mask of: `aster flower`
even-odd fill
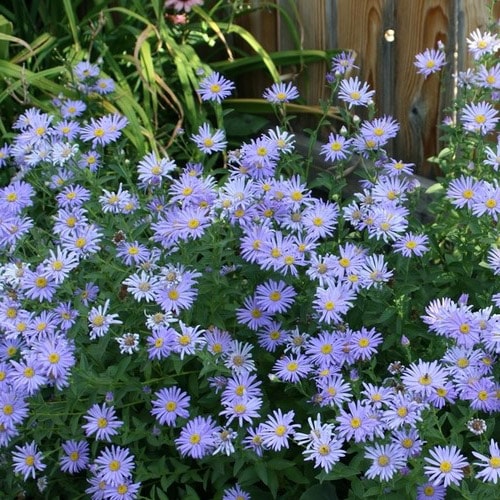
[[[310,236],[317,238],[323,238],[332,236],[334,232],[339,212],[338,204],[315,199],[315,203],[305,209],[303,213],[303,226]]]
[[[445,500],[446,494],[446,487],[442,485],[434,483],[430,481],[420,486],[417,489],[417,500]]]
[[[314,467],[323,469],[327,473],[331,471],[333,467],[346,453],[342,448],[342,441],[330,435],[321,435],[313,440],[311,444],[303,451],[304,459],[305,461],[314,460]]]
[[[340,284],[326,287],[327,288],[317,287],[315,295],[315,299],[313,302],[313,307],[315,311],[319,316],[319,321],[329,324],[342,322],[342,318],[353,305],[353,302],[355,295],[353,291],[344,285]]]
[[[54,280],[57,285],[61,284],[69,275],[71,271],[77,267],[79,263],[79,256],[75,253],[61,247],[62,246],[57,246],[55,250],[49,250],[49,255],[42,263],[46,270],[46,273]]]
[[[399,253],[405,257],[409,258],[410,257],[416,256],[420,257],[429,250],[428,241],[428,237],[425,235],[421,235],[410,232],[407,233],[395,241],[393,245],[393,248],[396,253]]]
[[[172,348],[173,352],[179,354],[181,361],[185,355],[191,355],[195,354],[197,350],[201,349],[205,345],[204,330],[198,325],[194,327],[189,326],[180,321],[179,322],[180,332],[176,332],[174,343]]]
[[[137,168],[139,181],[142,188],[155,187],[160,187],[163,181],[169,178],[169,174],[177,167],[174,161],[168,158],[163,158],[159,159],[156,154],[153,152],[145,155],[138,164]]]
[[[323,406],[342,407],[343,403],[350,400],[352,396],[351,388],[350,384],[343,379],[342,376],[334,374],[335,375],[329,375],[316,379],[316,383],[318,391],[319,401],[320,405]]]
[[[498,443],[491,438],[489,448],[489,456],[481,454],[475,451],[472,451],[473,456],[481,461],[473,463],[482,469],[476,473],[476,477],[488,482],[492,482],[496,485],[500,478],[500,449]]]
[[[233,340],[228,350],[223,356],[225,366],[230,369],[235,373],[240,373],[254,371],[255,369],[255,364],[251,352],[253,348],[252,344],[235,340]]]
[[[487,31],[482,33],[478,27],[477,29],[471,32],[466,40],[467,41],[468,49],[471,54],[475,60],[479,60],[482,56],[496,52],[500,47],[500,40],[497,39],[497,34],[492,34]]]
[[[244,422],[252,423],[254,419],[260,417],[260,410],[262,406],[262,399],[255,397],[241,397],[230,399],[225,399],[223,395],[221,402],[224,408],[219,414],[227,417],[227,425],[237,418],[239,427],[244,426]]]
[[[257,379],[256,375],[249,372],[241,372],[239,373],[234,373],[232,377],[227,380],[221,397],[222,401],[226,403],[229,402],[237,402],[243,400],[256,399],[260,399],[262,395],[262,392],[260,388],[261,381]]]
[[[428,362],[420,360],[416,363],[413,363],[403,372],[402,381],[410,392],[412,391],[423,396],[429,396],[433,390],[446,384],[448,375],[447,370],[436,361]]]
[[[274,365],[273,371],[280,380],[294,383],[298,382],[307,376],[313,368],[306,356],[299,354],[295,356],[286,355],[277,360]]]
[[[354,65],[355,57],[355,53],[352,51],[342,51],[337,55],[332,58],[331,63],[331,73],[342,75],[347,73],[353,69],[358,67]]]
[[[19,361],[11,360],[10,363],[12,367],[11,380],[14,388],[22,394],[31,396],[37,393],[48,381],[46,376],[44,376],[40,361],[39,361],[34,353],[31,352]]]
[[[496,182],[493,184],[484,182],[481,190],[477,197],[472,203],[472,213],[476,216],[480,216],[487,215],[491,216],[494,221],[497,221],[500,214],[500,186]]]
[[[281,82],[279,83],[275,83],[264,91],[263,96],[264,99],[273,104],[280,104],[289,102],[298,98],[299,94],[298,89],[290,82],[287,83]]]
[[[251,496],[245,491],[241,487],[238,483],[236,485],[230,488],[225,489],[223,493],[222,500],[251,500]]]
[[[216,327],[210,329],[205,332],[206,347],[207,351],[216,356],[222,355],[223,353],[227,353],[231,346],[233,339],[230,333],[226,331],[221,330]]]
[[[91,309],[88,315],[88,322],[90,330],[89,335],[91,340],[95,340],[96,338],[104,336],[108,332],[110,327],[115,324],[122,324],[122,321],[118,319],[118,314],[109,314],[108,311],[110,301],[107,299],[104,305],[100,305]]]
[[[461,121],[466,131],[479,133],[482,135],[486,135],[495,129],[496,124],[500,119],[496,110],[489,102],[483,101],[476,103],[470,103],[464,106],[460,114]]]
[[[213,451],[214,445],[213,433],[216,431],[217,427],[211,416],[207,417],[198,416],[188,422],[182,429],[179,437],[175,439],[175,443],[176,447],[182,456],[188,456],[192,458],[200,459],[209,454]]]
[[[416,401],[407,393],[397,393],[392,398],[387,401],[387,409],[382,411],[382,423],[389,429],[398,429],[405,425],[409,425],[411,426],[420,421],[422,421],[422,410],[424,409],[424,405]]]
[[[115,338],[119,346],[120,354],[128,354],[130,355],[138,351],[139,347],[139,340],[140,336],[136,333],[127,333]]]
[[[267,136],[271,142],[273,142],[281,153],[290,153],[294,150],[295,140],[295,135],[285,130],[281,130],[278,125],[275,129],[268,129]]]
[[[132,274],[121,283],[127,287],[127,291],[133,296],[136,301],[140,301],[145,300],[146,302],[150,302],[154,300],[156,292],[159,287],[160,278],[150,274],[142,270],[140,272]]]
[[[104,146],[117,140],[121,135],[121,130],[127,125],[128,121],[126,117],[116,114],[108,114],[97,119],[91,118],[90,123],[82,128],[80,135],[80,137],[83,141],[92,143],[92,147],[96,147],[97,145]]]
[[[235,87],[233,82],[226,79],[217,72],[213,72],[201,81],[198,92],[203,101],[215,101],[219,103],[224,99],[230,96]]]
[[[193,134],[191,138],[198,148],[205,154],[211,154],[217,152],[224,151],[227,145],[227,141],[225,139],[225,131],[217,129],[213,133],[209,124],[204,122],[199,128],[197,134]]]
[[[68,440],[62,443],[61,447],[64,453],[60,459],[60,467],[62,472],[67,472],[71,474],[75,474],[86,469],[89,465],[89,444],[85,441]]]
[[[34,440],[30,443],[26,443],[25,445],[15,447],[15,451],[12,451],[14,472],[22,474],[25,481],[29,478],[35,478],[36,472],[44,470],[46,466],[42,461],[43,455],[38,449],[38,447]]]
[[[394,444],[375,444],[375,445],[365,447],[365,458],[372,460],[372,464],[366,472],[366,477],[370,479],[379,478],[383,481],[390,481],[398,471],[400,469],[406,465],[406,461],[400,448]]]
[[[328,138],[328,142],[321,146],[320,154],[324,156],[327,162],[328,161],[334,162],[338,160],[343,160],[348,158],[350,154],[350,147],[352,140],[341,135],[337,134],[330,133]]]
[[[156,328],[146,340],[148,348],[148,355],[149,359],[164,359],[169,356],[177,342],[177,333],[173,328],[162,326],[163,327]]]
[[[132,474],[132,470],[135,468],[134,457],[127,448],[111,445],[111,447],[107,447],[99,454],[94,463],[96,474],[100,479],[104,481],[109,485],[116,485],[130,478]]]
[[[111,442],[111,437],[118,434],[118,430],[123,424],[123,422],[117,418],[114,407],[109,407],[104,404],[101,406],[94,404],[83,417],[88,422],[82,426],[82,427],[87,437],[95,434],[96,439]]]
[[[32,197],[34,196],[34,190],[31,184],[20,180],[12,182],[7,186],[0,189],[0,210],[3,215],[5,213],[13,215],[18,214],[25,208],[33,205]]]
[[[262,308],[263,310],[273,314],[286,312],[293,304],[296,293],[292,286],[288,285],[283,281],[269,280],[257,286],[255,296],[258,307]]]
[[[475,435],[482,435],[487,429],[487,425],[485,421],[485,420],[477,418],[476,418],[468,420],[466,425],[468,430]]]
[[[425,442],[421,440],[419,435],[417,429],[412,428],[406,429],[392,431],[391,438],[392,443],[398,447],[402,453],[404,458],[407,459],[419,456],[425,443]]]
[[[270,313],[264,310],[255,297],[246,297],[243,306],[236,310],[236,317],[239,324],[242,324],[253,330],[257,330],[260,328],[270,324],[272,316]]]
[[[348,103],[349,109],[356,105],[362,106],[366,106],[372,102],[375,91],[370,89],[368,83],[360,81],[358,77],[356,76],[341,81],[338,94],[338,98]]]
[[[375,328],[369,329],[363,327],[358,331],[353,332],[350,337],[348,343],[350,350],[355,361],[361,360],[366,361],[372,358],[377,352],[377,348],[383,341],[382,335],[375,330]]]
[[[386,144],[390,139],[395,137],[399,129],[399,125],[397,121],[390,116],[386,116],[382,117],[376,118],[371,121],[362,123],[360,130],[361,137],[369,144],[371,148],[379,148]]]
[[[371,285],[376,287],[382,285],[380,284],[387,281],[393,276],[393,271],[389,271],[383,255],[371,255],[366,257],[365,262],[360,272],[360,278],[366,282],[366,287],[370,289]]]
[[[190,396],[186,393],[176,386],[164,388],[155,393],[156,399],[152,401],[153,408],[150,412],[160,424],[173,426],[178,417],[187,418],[189,415]]]
[[[446,57],[445,53],[441,50],[431,49],[427,49],[424,51],[416,55],[414,64],[417,68],[417,73],[422,74],[426,78],[432,74],[437,72],[441,70],[446,63]]]
[[[266,421],[262,424],[261,431],[263,445],[275,451],[290,447],[288,441],[295,433],[295,429],[300,427],[299,423],[294,425],[293,420],[295,414],[293,410],[283,414],[281,408],[273,411],[272,415],[268,415]]]
[[[352,439],[357,443],[366,441],[373,438],[378,422],[371,417],[371,408],[364,406],[358,401],[348,402],[348,410],[340,409],[340,412],[337,418],[338,425],[337,430],[338,436],[348,441]]]
[[[429,450],[430,457],[424,457],[425,462],[424,471],[432,482],[433,480],[438,484],[442,484],[446,487],[452,484],[459,485],[464,476],[464,468],[469,465],[465,458],[456,446],[436,446]]]
[[[279,159],[279,151],[275,143],[265,136],[262,136],[252,140],[248,143],[244,143],[241,148],[241,161],[246,167],[251,178],[260,180],[274,175],[276,165]]]

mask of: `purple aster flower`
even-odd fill
[[[442,485],[434,483],[430,481],[420,486],[417,489],[417,500],[445,500],[446,494],[446,487]]]
[[[365,447],[365,458],[372,460],[372,463],[366,473],[366,477],[370,479],[376,478],[385,481],[391,480],[398,471],[400,469],[406,465],[406,460],[402,452],[398,446],[394,444],[380,444]]]
[[[410,391],[423,396],[429,396],[436,388],[444,386],[446,384],[448,375],[446,368],[439,364],[437,361],[427,362],[420,360],[416,363],[409,364],[409,367],[404,370],[402,377],[402,382],[407,388]]]
[[[95,465],[96,475],[102,480],[111,485],[116,485],[130,478],[135,465],[133,456],[128,449],[119,446],[111,445],[111,447],[106,447],[95,460],[94,465]]]
[[[118,420],[114,407],[108,407],[104,404],[100,406],[94,403],[83,418],[88,422],[82,426],[87,437],[88,437],[95,433],[97,440],[111,441],[111,437],[118,434],[118,429],[123,425],[122,421]]]
[[[74,185],[66,186],[56,197],[56,202],[60,208],[65,208],[69,209],[81,207],[84,202],[90,200],[90,191],[82,186],[74,184]]]
[[[207,154],[211,154],[217,152],[224,151],[227,145],[224,131],[218,129],[212,132],[209,123],[203,123],[198,129],[198,133],[191,136],[191,138],[201,152]]]
[[[500,275],[500,248],[494,247],[490,247],[489,251],[488,249],[487,259],[486,259],[489,266],[492,270],[494,275]]]
[[[235,340],[233,340],[228,350],[224,355],[224,365],[235,373],[240,373],[254,371],[255,369],[255,364],[251,352],[253,348],[252,344]]]
[[[222,500],[252,500],[249,494],[241,488],[241,486],[237,483],[236,485],[230,488],[224,490]]]
[[[321,468],[327,473],[331,471],[333,467],[346,453],[342,448],[342,441],[333,437],[326,437],[321,436],[313,441],[303,452],[304,458],[305,461],[314,460],[314,466],[317,468]]]
[[[86,104],[80,100],[72,100],[68,99],[63,102],[61,106],[61,114],[64,119],[76,118],[80,116],[84,113],[87,108]]]
[[[33,205],[32,198],[34,194],[34,190],[31,184],[21,180],[17,180],[7,186],[0,189],[0,212],[3,214],[8,214],[15,215],[20,213],[23,209]]]
[[[371,148],[375,147],[379,148],[386,144],[391,138],[394,138],[399,130],[399,125],[397,121],[390,116],[383,116],[385,117],[376,118],[369,122],[363,122],[360,129],[360,134]]]
[[[375,287],[379,286],[384,282],[388,281],[393,275],[393,271],[389,271],[383,255],[375,255],[366,256],[366,259],[360,273],[360,279],[366,283],[366,288]]]
[[[171,426],[175,424],[177,417],[186,418],[189,416],[189,412],[190,396],[175,385],[171,387],[161,389],[155,393],[156,399],[152,401],[153,408],[150,412],[160,424]]]
[[[293,421],[295,414],[293,410],[283,414],[281,408],[273,411],[272,415],[268,415],[267,419],[262,425],[261,429],[262,441],[264,446],[273,450],[278,451],[289,446],[288,440],[296,433],[295,429],[300,427],[299,423],[294,425]]]
[[[343,51],[332,58],[331,63],[331,73],[337,73],[340,75],[347,73],[353,69],[358,67],[354,65],[355,60],[356,56],[353,51]]]
[[[484,182],[481,190],[476,199],[472,203],[472,213],[476,216],[488,215],[492,217],[494,221],[497,221],[500,214],[500,186],[496,182],[492,184]]]
[[[11,429],[22,423],[28,414],[28,404],[25,400],[25,395],[15,391],[14,389],[10,389],[0,391],[0,425],[6,428]]]
[[[281,82],[275,83],[264,91],[263,96],[264,99],[273,104],[279,104],[286,103],[299,98],[299,93],[297,87],[290,82],[287,83]]]
[[[472,409],[490,413],[498,410],[498,398],[497,394],[498,386],[492,379],[484,377],[474,381],[467,385],[460,393],[460,399],[468,401]]]
[[[188,456],[196,459],[200,459],[208,455],[213,451],[214,445],[213,433],[218,429],[211,416],[206,417],[198,416],[188,422],[182,429],[179,437],[175,439],[175,446],[182,456]]]
[[[234,373],[232,377],[226,380],[226,384],[221,397],[222,401],[227,402],[231,402],[252,399],[252,398],[259,399],[261,398],[262,394],[260,387],[261,381],[257,379],[257,376],[248,372],[242,372],[240,373]]]
[[[348,103],[349,109],[356,105],[361,106],[366,106],[373,102],[374,90],[370,90],[368,83],[360,81],[358,77],[356,76],[341,81],[339,89],[338,97],[345,102]]]
[[[425,443],[425,442],[421,440],[417,429],[412,428],[406,429],[392,431],[391,438],[392,443],[398,447],[402,453],[405,459],[410,459],[408,458],[419,456]]]
[[[75,296],[79,297],[84,305],[88,307],[91,302],[95,301],[99,292],[99,287],[92,282],[90,282],[85,285],[84,290],[80,289],[75,290]]]
[[[167,157],[159,159],[154,152],[144,156],[137,166],[139,185],[144,189],[151,187],[157,187],[161,186],[162,182],[170,177],[170,173],[176,168],[175,162]]]
[[[495,53],[500,47],[500,40],[497,39],[497,34],[492,34],[489,31],[483,32],[478,28],[476,30],[472,31],[467,39],[468,50],[475,60],[480,59],[483,55]]]
[[[479,133],[482,135],[486,135],[495,129],[496,124],[500,119],[496,110],[489,102],[483,101],[476,103],[469,103],[461,110],[460,117],[461,121],[466,131]]]
[[[9,159],[11,148],[8,144],[4,144],[0,149],[0,169],[5,166],[6,166]]]
[[[285,355],[276,361],[273,367],[273,371],[280,380],[287,382],[297,383],[308,375],[312,371],[312,366],[307,357],[301,354],[294,355]]]
[[[48,381],[49,385],[54,385],[60,390],[69,385],[69,381],[70,371],[77,361],[74,354],[75,348],[73,342],[68,339],[63,335],[58,333],[52,333],[38,340],[32,349],[35,354],[40,365],[41,371]]]
[[[134,500],[138,498],[138,494],[141,487],[141,482],[135,483],[130,479],[125,479],[114,484],[106,484],[106,487],[104,489],[104,498],[111,500]]]
[[[217,72],[213,72],[201,81],[198,92],[203,101],[215,101],[219,103],[224,99],[230,96],[235,87],[234,83],[226,79]]]
[[[230,333],[221,329],[214,327],[205,332],[206,347],[208,352],[209,352],[215,356],[218,356],[222,354],[227,352],[231,346],[231,343],[233,339]]]
[[[18,241],[28,233],[34,225],[34,221],[28,217],[21,217],[17,215],[8,216],[0,222],[0,248],[4,248],[9,247],[14,248]]]
[[[456,446],[436,446],[429,450],[430,457],[423,457],[427,465],[424,465],[424,471],[431,481],[434,481],[438,484],[443,484],[446,488],[451,484],[459,485],[464,476],[464,468],[469,465],[465,457],[460,452]]]
[[[142,270],[140,272],[132,274],[121,283],[127,287],[127,292],[132,295],[136,301],[140,301],[144,300],[149,303],[155,299],[156,293],[159,288],[160,280],[159,276],[152,275]],[[149,251],[148,256],[149,258]]]
[[[100,305],[91,309],[88,315],[88,322],[90,330],[89,335],[91,340],[95,340],[96,338],[104,336],[108,331],[112,324],[122,324],[122,321],[118,319],[118,314],[108,314],[108,310],[110,301],[107,299],[104,305]]]
[[[337,204],[316,199],[314,204],[304,210],[303,215],[303,225],[305,230],[312,236],[318,238],[323,238],[332,236],[334,232],[339,212],[339,209]]]
[[[245,325],[252,330],[257,330],[260,328],[270,324],[272,320],[272,315],[263,309],[255,297],[246,297],[243,306],[236,310],[236,317],[239,324]]]
[[[109,78],[102,77],[97,79],[93,87],[93,90],[97,93],[101,95],[106,95],[113,92],[115,89],[115,83],[113,79]]]
[[[275,144],[277,148],[280,153],[290,153],[294,150],[295,140],[295,135],[285,130],[281,130],[279,126],[276,126],[275,129],[269,129],[267,133],[269,140]]]
[[[93,78],[98,77],[100,70],[98,65],[93,64],[88,61],[81,61],[74,66],[73,70],[73,74],[77,80],[82,81]]]
[[[394,252],[399,253],[405,257],[409,258],[415,256],[420,257],[429,250],[428,242],[429,242],[428,238],[426,235],[411,233],[413,232],[407,232],[407,233],[395,241],[393,245]]]
[[[339,134],[330,133],[329,135],[327,144],[322,145],[320,152],[326,159],[326,161],[334,162],[338,160],[342,160],[347,159],[350,155],[351,151],[350,150],[351,140]]]
[[[152,332],[152,333],[146,340],[148,348],[148,355],[149,359],[164,359],[168,357],[172,351],[176,343],[177,333],[172,327],[161,327]]]
[[[255,452],[257,456],[262,457],[263,453],[266,448],[264,445],[262,435],[262,430],[263,424],[259,424],[256,428],[247,428],[247,436],[243,440],[244,448],[249,449]]]
[[[487,482],[492,482],[496,485],[500,478],[500,449],[498,443],[491,438],[489,448],[489,456],[481,454],[475,451],[472,451],[473,456],[481,461],[473,463],[475,465],[481,469],[475,474],[475,478],[482,479]]]
[[[158,288],[155,288],[155,302],[166,312],[170,312],[177,314],[182,310],[190,309],[196,299],[197,293],[194,283],[185,280],[175,284],[159,284]]]
[[[53,277],[47,274],[43,266],[38,266],[35,271],[26,268],[22,281],[22,286],[25,296],[33,300],[38,300],[39,302],[46,301],[51,301],[57,289],[57,285]]]
[[[279,159],[279,151],[275,143],[265,136],[255,139],[251,139],[250,143],[244,143],[241,148],[241,160],[247,169],[248,174],[254,179],[258,180],[273,176],[275,172],[275,168]]]
[[[96,172],[100,164],[101,155],[97,151],[91,150],[82,153],[77,163],[80,168],[88,168],[92,172]]]
[[[204,336],[205,330],[201,329],[199,325],[192,327],[185,324],[181,321],[179,321],[180,332],[176,332],[176,334],[172,350],[176,353],[180,355],[180,359],[183,360],[185,355],[193,355],[204,346],[206,342]]]
[[[305,353],[308,357],[309,361],[320,367],[338,366],[340,362],[339,354],[343,346],[340,338],[335,332],[321,331],[317,337],[312,337],[307,341],[306,346]]]
[[[25,481],[30,477],[34,479],[37,471],[45,470],[46,466],[42,461],[42,453],[39,451],[35,440],[22,446],[16,446],[13,452],[12,451],[14,472],[22,474]]]
[[[342,283],[337,285],[333,285],[326,288],[319,287],[316,289],[315,298],[313,305],[314,309],[319,316],[319,321],[329,324],[342,322],[342,318],[353,305],[353,301],[355,298],[355,293],[344,285]]]
[[[237,419],[240,427],[244,425],[244,422],[252,423],[254,419],[260,417],[260,410],[262,406],[262,399],[254,397],[242,397],[229,400],[222,399],[222,404],[225,408],[218,414],[226,416],[228,426],[233,420]]]
[[[315,381],[318,389],[319,402],[321,406],[335,406],[340,408],[344,402],[349,401],[352,397],[351,387],[349,383],[344,380],[341,375],[332,374],[319,378]]]
[[[117,255],[122,261],[125,265],[130,266],[136,266],[149,260],[150,254],[148,248],[144,245],[136,241],[131,242],[125,241],[121,241],[117,246]]]
[[[38,392],[48,381],[47,377],[43,373],[42,367],[35,354],[31,352],[19,361],[11,360],[10,363],[12,366],[11,380],[14,388],[21,394],[32,396]]]
[[[54,280],[57,285],[61,284],[78,265],[79,263],[79,257],[77,254],[59,246],[57,246],[55,250],[49,250],[49,256],[42,262],[42,266],[46,269],[46,274],[50,276]]]
[[[446,57],[445,53],[441,50],[431,49],[427,49],[424,51],[416,55],[414,64],[417,68],[417,73],[422,74],[426,78],[432,74],[441,70],[446,63]]]
[[[265,311],[273,314],[286,312],[293,304],[296,293],[292,286],[288,285],[283,281],[268,280],[268,281],[257,286],[255,294],[257,305]]]
[[[482,181],[478,181],[471,177],[462,175],[459,179],[453,179],[450,183],[447,190],[447,196],[451,201],[452,205],[461,208],[465,207],[472,208],[474,202],[478,200],[483,190],[484,182]]]
[[[67,472],[71,474],[75,474],[88,468],[89,464],[89,452],[90,454],[89,444],[85,441],[68,440],[62,443],[61,447],[64,453],[60,459],[60,467],[62,472]]]
[[[116,114],[108,114],[97,119],[91,118],[90,123],[82,128],[80,135],[81,139],[86,142],[92,142],[92,147],[96,147],[98,145],[104,146],[115,141],[120,137],[122,129],[127,125],[128,121],[126,117]]]
[[[273,321],[271,324],[264,326],[257,334],[257,340],[259,345],[269,352],[275,352],[277,348],[285,343],[287,338],[288,332],[283,329],[280,322]]]
[[[405,425],[412,425],[422,420],[421,414],[424,407],[423,403],[417,403],[408,393],[398,393],[386,402],[387,409],[382,412],[382,420],[385,426],[389,429],[397,429]]]
[[[349,339],[348,345],[355,361],[361,360],[366,361],[372,358],[377,352],[377,348],[383,341],[382,335],[373,328],[369,330],[363,327],[359,330],[352,333]]]
[[[363,405],[358,401],[353,401],[348,403],[348,410],[340,409],[340,413],[337,417],[338,426],[337,431],[339,436],[347,441],[352,439],[357,443],[363,442],[373,438],[378,422],[371,417],[371,412],[368,407]]]

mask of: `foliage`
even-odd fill
[[[327,80],[331,97],[317,108],[318,126],[310,134],[310,147],[304,156],[295,149],[294,113],[301,110],[294,82],[280,82],[276,63],[290,55],[267,55],[233,19],[240,2],[219,2],[208,8],[193,5],[186,23],[170,24],[160,3],[90,8],[78,22],[78,4],[63,1],[66,24],[53,27],[56,34],[24,39],[25,48],[0,64],[8,78],[0,103],[12,92],[26,91],[22,101],[35,105],[16,118],[0,153],[1,268],[0,335],[0,493],[9,498],[20,494],[49,498],[238,498],[283,498],[428,498],[481,498],[495,495],[498,476],[498,363],[500,324],[498,215],[500,211],[498,112],[488,105],[498,97],[497,35],[477,33],[470,44],[476,66],[461,77],[460,93],[445,126],[445,145],[437,159],[444,176],[425,194],[409,165],[388,157],[384,148],[399,129],[392,117],[376,118],[371,89],[350,75],[355,71],[353,54],[335,54]],[[259,102],[273,112],[279,126],[262,131],[260,124],[230,138],[224,128],[234,114],[233,83],[218,73],[230,74],[230,63],[201,58],[201,47],[215,47],[228,55],[230,33],[244,37],[276,81]],[[332,132],[320,152],[331,167],[320,178],[311,179],[313,145],[327,125]],[[439,51],[416,59],[424,77],[437,78]],[[360,188],[353,196],[345,196],[346,175],[355,172]],[[35,22],[26,9],[19,14],[26,35]],[[418,208],[430,198],[426,220]],[[254,68],[253,56],[237,66]],[[3,41],[15,42],[13,34],[4,32]],[[358,118],[364,107],[369,118]]]

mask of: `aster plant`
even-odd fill
[[[329,183],[307,175],[312,159],[298,155],[288,104],[301,97],[293,82],[274,83],[262,93],[281,123],[230,148],[223,128],[224,102],[237,88],[230,79],[205,67],[195,82],[200,105],[206,107],[191,134],[179,134],[169,150],[138,151],[128,134],[129,117],[113,111],[95,95],[105,94],[112,103],[115,84],[88,60],[74,65],[69,81],[79,98],[57,97],[43,111],[35,107],[23,111],[12,126],[12,139],[1,148],[0,166],[9,179],[0,189],[0,492],[7,496],[25,491],[34,496],[102,499],[167,498],[371,498],[484,498],[495,495],[500,467],[498,436],[500,324],[498,213],[500,194],[497,177],[498,114],[495,107],[497,36],[475,32],[468,41],[475,65],[467,76],[459,76],[462,91],[444,126],[446,146],[437,158],[443,174],[429,191],[429,221],[415,211],[423,192],[410,164],[388,156],[387,146],[400,129],[394,117],[375,117],[372,88],[349,72],[356,70],[352,53],[336,56],[325,82],[343,109],[344,127],[330,131],[319,152],[331,165]],[[446,66],[440,47],[417,55],[417,70],[426,79]],[[351,196],[343,192],[344,177],[354,159],[359,166],[359,189]],[[197,11],[200,1],[168,1],[167,8],[186,13]],[[367,107],[369,118],[362,119],[356,114]]]

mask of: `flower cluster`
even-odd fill
[[[15,121],[13,140],[1,149],[0,166],[13,174],[8,184],[0,189],[0,286],[0,472],[19,487],[38,477],[53,494],[71,476],[75,495],[85,493],[92,499],[130,499],[155,495],[159,483],[164,490],[191,482],[215,488],[208,494],[228,499],[257,497],[266,487],[277,497],[280,471],[293,470],[285,480],[314,486],[313,476],[333,480],[337,466],[370,485],[380,483],[401,495],[407,479],[418,499],[444,497],[448,488],[460,488],[467,473],[482,487],[497,483],[500,473],[499,444],[493,439],[494,417],[500,410],[497,357],[500,352],[500,299],[493,283],[474,293],[450,288],[439,294],[438,284],[449,286],[449,274],[488,242],[481,269],[489,276],[500,275],[500,253],[497,239],[500,188],[492,173],[498,170],[498,142],[490,142],[479,155],[484,178],[448,171],[441,202],[460,216],[476,219],[480,239],[467,254],[462,233],[439,228],[439,212],[430,229],[411,212],[421,191],[411,165],[389,156],[385,150],[400,128],[393,116],[352,119],[341,132],[332,131],[319,153],[339,170],[353,157],[365,165],[358,191],[352,196],[313,191],[298,165],[294,134],[279,125],[247,139],[230,152],[225,132],[206,121],[182,139],[193,154],[182,162],[156,150],[136,158],[125,140],[127,118],[116,113],[89,114],[89,103],[112,91],[114,83],[101,76],[99,66],[84,62],[74,67],[72,79],[83,100],[56,99],[52,113],[30,108]],[[452,130],[482,142],[497,130],[498,112],[489,102],[498,91],[495,69],[485,61],[498,47],[495,36],[474,33],[469,45],[481,68],[468,80],[481,89],[477,102],[465,103]],[[355,69],[352,53],[335,57],[328,79],[348,113],[373,105],[374,90],[349,72]],[[218,110],[236,86],[216,71],[199,80],[198,96]],[[294,84],[278,83],[265,90],[264,99],[280,110],[300,96]],[[418,71],[427,77],[445,64],[443,52],[431,50],[417,56]],[[187,11],[200,2],[168,1],[165,6]],[[209,162],[221,160],[223,169],[209,169]],[[459,285],[465,287],[473,271]]]

